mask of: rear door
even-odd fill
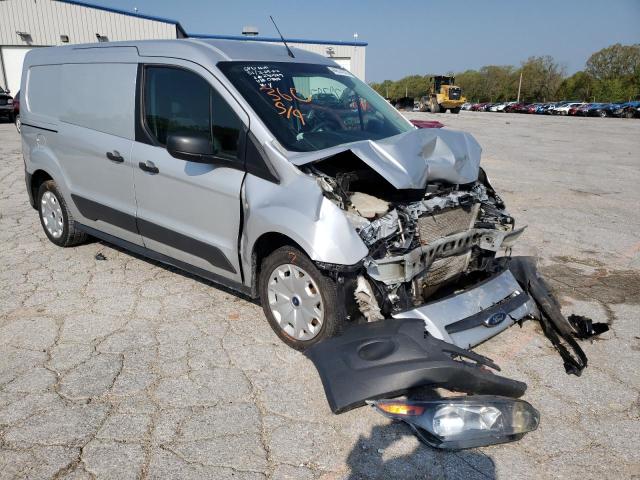
[[[194,64],[172,60],[170,65],[156,63],[141,65],[139,69],[138,129],[132,153],[137,206],[137,223],[146,247],[190,265],[235,281],[241,281],[238,247],[241,216],[240,192],[244,177],[243,138],[249,122],[248,117],[226,90],[208,71]],[[216,155],[225,160],[222,164],[202,164],[172,157],[166,149],[167,139],[172,133],[186,132],[203,136],[213,143]]]

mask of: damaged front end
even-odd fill
[[[524,231],[505,210],[504,202],[494,190],[479,165],[479,150],[468,135],[455,136],[449,131],[423,131],[419,134],[404,134],[404,140],[342,150],[332,156],[299,166],[304,172],[315,177],[325,196],[343,211],[369,252],[358,268],[341,274],[351,276],[355,311],[351,312],[352,320],[363,319],[339,337],[323,340],[305,351],[319,372],[331,410],[336,414],[367,403],[387,417],[407,423],[422,441],[437,448],[461,449],[518,440],[538,426],[539,414],[529,403],[518,399],[526,391],[526,384],[497,375],[489,369],[500,370],[491,360],[467,349],[530,317],[540,321],[543,331],[563,358],[567,373],[579,375],[587,365],[587,357],[575,340],[606,332],[607,326],[576,315],[565,318],[544,280],[539,276],[532,258],[510,256],[512,246]],[[441,397],[434,395],[430,399],[391,398],[410,394],[417,386],[467,393],[463,396]],[[423,175],[422,187],[408,178]],[[397,173],[405,166],[405,179]]]
[[[356,311],[349,312],[351,317],[374,321],[386,318],[423,318],[429,333],[436,337],[466,348],[482,342],[517,321],[535,314],[535,307],[509,272],[496,272],[493,260],[498,253],[509,252],[525,228],[516,228],[514,219],[506,211],[503,201],[491,186],[479,165],[480,150],[472,137],[458,132],[422,130],[404,134],[394,142],[369,142],[369,148],[359,145],[299,167],[315,178],[327,198],[342,209],[369,252],[352,282]],[[493,320],[467,318],[495,305],[502,305]],[[444,303],[439,300],[456,296]]]

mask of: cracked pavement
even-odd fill
[[[463,112],[459,115],[409,114],[473,132],[484,148],[483,164],[519,224],[530,225],[514,254],[539,254],[542,269],[557,290],[566,313],[584,314],[611,324],[611,331],[592,343],[582,342],[591,363],[581,378],[565,375],[561,360],[533,321],[511,329],[476,349],[499,363],[505,375],[529,383],[525,398],[541,411],[541,427],[517,443],[459,452],[441,452],[421,445],[403,424],[394,424],[366,407],[337,416],[330,413],[315,367],[302,355],[284,346],[271,331],[259,306],[211,284],[97,241],[64,250],[47,241],[25,191],[19,136],[11,124],[0,125],[0,478],[47,478],[350,479],[384,478],[467,479],[637,478],[640,473],[640,195],[640,121]]]

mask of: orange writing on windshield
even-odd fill
[[[288,119],[297,118],[304,126],[305,122],[302,112],[293,105],[294,100],[298,102],[310,103],[311,99],[305,98],[299,95],[295,88],[290,88],[288,93],[281,92],[279,88],[274,88],[266,86],[261,86],[259,90],[266,93],[271,99],[279,115],[284,116]]]

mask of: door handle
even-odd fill
[[[106,157],[110,160],[115,162],[120,163],[124,162],[124,159],[117,150],[112,151],[114,152],[108,152],[106,153]]]
[[[139,162],[139,168],[144,171],[147,172],[155,174],[159,173],[159,169],[157,168],[153,162],[149,161],[145,162]]]

